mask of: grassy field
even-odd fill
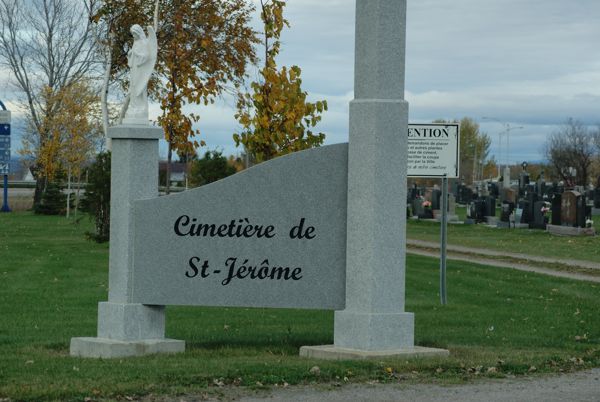
[[[508,229],[490,228],[483,224],[473,225],[461,225],[449,224],[448,229],[448,244],[458,245],[468,247],[490,249],[508,252],[562,258],[571,258],[596,262],[600,262],[600,237],[596,236],[592,237],[588,236],[568,237],[554,236],[542,230],[518,229]],[[440,228],[439,223],[429,221],[409,220],[407,227],[407,236],[411,239],[426,240],[440,243]],[[600,215],[594,222],[596,230],[600,234]],[[464,219],[464,208],[456,208],[460,218]]]
[[[218,392],[223,383],[253,387],[318,382],[339,383],[371,380],[383,382],[459,382],[481,377],[492,377],[572,370],[600,365],[600,285],[450,261],[448,276],[449,306],[440,307],[438,293],[438,263],[433,259],[409,256],[407,272],[407,311],[416,312],[415,336],[417,345],[449,348],[452,357],[445,360],[346,362],[310,361],[297,356],[301,345],[330,344],[333,337],[333,313],[329,311],[227,308],[171,307],[167,309],[167,337],[186,340],[187,352],[179,355],[123,359],[115,361],[72,358],[67,353],[71,336],[95,336],[98,301],[107,300],[107,273],[108,247],[86,241],[83,233],[91,228],[87,219],[75,224],[63,218],[35,216],[29,213],[0,215],[0,397],[18,400],[73,400],[134,397],[151,393],[175,395],[198,392]],[[314,365],[320,366],[320,375],[309,372]],[[426,226],[418,223],[412,230]]]

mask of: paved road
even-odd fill
[[[588,371],[557,376],[476,382],[472,384],[456,386],[420,385],[351,385],[333,389],[306,387],[291,387],[253,396],[238,396],[235,400],[250,402],[268,401],[275,402],[291,401],[306,402],[347,402],[402,401],[431,402],[435,401],[488,402],[524,401],[531,402],[595,402],[600,401],[600,368]],[[236,397],[231,395],[225,396],[231,400]]]
[[[268,391],[252,391],[246,388],[232,387],[215,388],[203,394],[172,397],[161,397],[151,396],[141,399],[145,402],[176,402],[209,401],[273,402],[378,402],[396,401],[425,402],[551,402],[600,402],[600,368],[576,373],[548,376],[526,377],[498,380],[483,380],[463,385],[444,386],[425,384],[410,385],[394,384],[354,384],[338,387],[322,384],[311,386],[294,386],[283,388],[273,388]]]
[[[29,196],[33,197],[34,191],[34,189],[24,188],[10,188],[10,185],[8,189],[9,197],[15,197],[20,196],[18,197],[25,196]]]

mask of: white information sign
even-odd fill
[[[436,177],[459,178],[460,129],[458,123],[452,123],[444,124],[433,123],[431,124],[409,124],[408,129],[408,164],[407,175],[410,177]]]

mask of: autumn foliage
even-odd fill
[[[199,0],[195,1],[181,0],[159,1],[157,34],[159,49],[155,75],[149,86],[150,97],[159,102],[162,112],[157,121],[163,127],[169,148],[169,162],[174,151],[180,154],[192,153],[205,142],[198,137],[199,131],[194,129],[194,123],[200,119],[199,113],[183,110],[186,104],[210,104],[224,91],[235,88],[244,81],[247,64],[255,62],[254,44],[258,41],[249,24],[253,9],[252,4],[245,0]],[[110,23],[110,34],[112,50],[111,76],[117,80],[127,68],[127,52],[132,41],[129,31],[130,26],[135,23],[145,26],[153,24],[153,17],[156,4],[155,0],[106,0],[104,6],[95,17],[99,23]],[[124,89],[128,84],[123,79]]]
[[[48,109],[53,112],[44,114],[41,120],[40,130],[43,135],[29,135],[35,131],[32,127],[24,136],[21,154],[35,160],[37,173],[51,182],[60,171],[70,170],[77,177],[83,165],[93,156],[100,133],[99,129],[98,108],[98,97],[87,81],[82,80],[57,89],[53,89],[47,86],[42,89],[41,99]]]
[[[242,127],[241,132],[233,135],[236,146],[243,145],[246,151],[258,162],[268,160],[277,156],[321,145],[325,138],[325,134],[311,131],[321,119],[321,115],[327,108],[327,101],[307,102],[308,93],[302,90],[301,69],[297,66],[277,68],[275,59],[280,50],[280,36],[284,27],[289,25],[288,21],[283,17],[284,1],[261,1],[261,17],[264,27],[264,37],[263,41],[265,63],[260,72],[260,81],[251,83],[251,93],[242,94],[238,97],[236,118]]]

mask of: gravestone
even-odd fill
[[[491,196],[486,196],[488,197],[483,197],[484,207],[484,216],[493,217],[497,216],[496,215],[496,200],[495,198]]]
[[[458,191],[457,202],[460,204],[464,205],[468,204],[473,201],[474,197],[473,192],[471,188],[466,186],[462,184],[458,187]]]
[[[431,204],[432,202],[431,208],[434,210],[439,210],[440,208],[441,190],[437,189],[433,189],[431,192]]]
[[[502,203],[502,204],[500,212],[500,222],[502,222],[506,223],[510,222],[510,216],[513,212],[515,208],[515,204],[511,202],[506,202],[506,201]]]
[[[547,192],[546,183],[543,179],[539,179],[537,183],[537,193],[540,198],[542,198]]]
[[[577,210],[578,202],[581,203],[581,194],[577,192],[571,190],[563,192],[561,200],[561,224],[565,226],[569,226],[576,227],[578,224],[577,214]]]
[[[416,183],[412,183],[414,184],[412,185],[409,193],[408,201],[411,202],[419,197],[419,191]]]
[[[543,201],[537,201],[534,203],[533,214],[533,220],[530,224],[530,228],[535,229],[539,229],[546,230],[547,220],[545,213],[541,209],[546,207],[546,203]]]
[[[551,224],[553,225],[560,226],[562,223],[561,219],[562,199],[562,193],[554,193],[551,200]]]
[[[516,204],[517,200],[517,191],[511,188],[508,188],[504,189],[504,197],[503,201],[505,201],[511,203]]]
[[[418,198],[417,198],[412,201],[412,208],[413,216],[421,216],[424,212],[424,207],[422,206],[423,200],[424,199]]]
[[[481,198],[471,202],[468,207],[468,217],[475,223],[480,223],[485,221],[485,214],[486,210],[485,201]]]
[[[532,221],[533,217],[531,204],[529,200],[522,200],[524,199],[520,200],[518,204],[518,208],[522,211],[520,220],[516,221],[517,223],[528,224]]]
[[[455,198],[453,194],[449,194],[448,199],[448,215],[450,216],[452,216],[456,215],[456,202]]]
[[[577,210],[576,212],[577,216],[576,221],[576,227],[582,228],[586,228],[586,222],[587,218],[591,218],[591,208],[587,206],[586,197],[582,195],[577,201]]]
[[[519,174],[519,195],[521,196],[525,193],[526,189],[526,187],[530,182],[530,178],[529,173],[528,173],[524,170]],[[525,165],[524,169],[525,169],[527,167]]]
[[[523,209],[519,206],[514,210],[515,224],[521,224],[521,223],[523,216]]]
[[[488,184],[488,188],[489,194],[493,197],[497,199],[499,197],[500,193],[500,189],[497,183],[495,182],[491,182],[489,183]]]

